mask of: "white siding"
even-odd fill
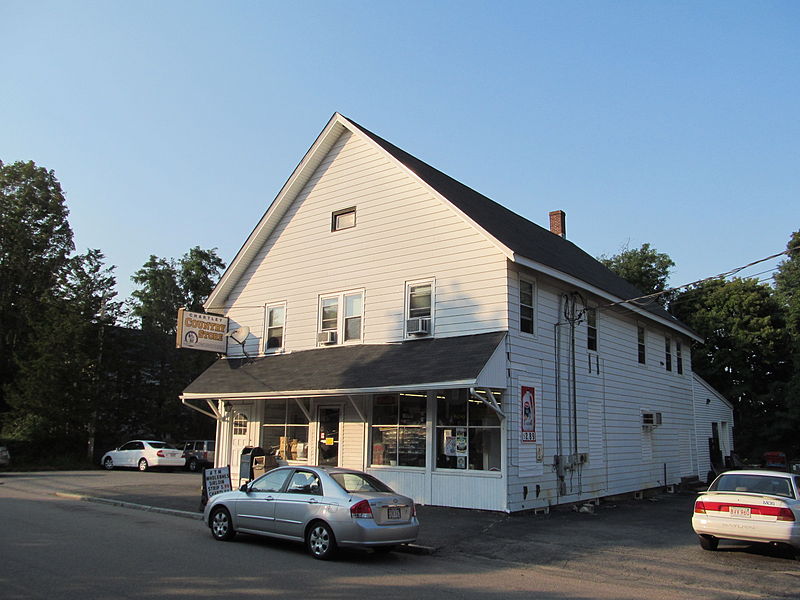
[[[688,353],[689,340],[646,319],[647,364],[641,366],[637,360],[636,320],[618,308],[605,308],[602,299],[584,298],[598,305],[598,352],[590,352],[587,347],[587,330],[585,320],[575,328],[575,387],[577,394],[577,452],[588,454],[588,461],[577,469],[566,473],[564,495],[559,488],[553,459],[559,452],[559,430],[562,454],[570,455],[571,390],[570,330],[563,317],[562,295],[575,291],[552,279],[512,264],[508,270],[510,366],[517,377],[531,377],[541,380],[544,471],[539,477],[526,476],[517,456],[513,433],[509,439],[512,464],[509,469],[509,510],[517,510],[633,491],[679,482],[681,477],[693,475],[691,440],[685,435],[693,428],[691,368]],[[520,270],[525,279],[536,281],[536,325],[533,336],[519,330],[518,285]],[[666,372],[664,362],[664,337],[666,333],[683,343],[684,374],[679,375],[675,369]],[[663,424],[646,433],[642,427],[641,411],[662,412]],[[556,397],[556,362],[560,364],[560,398]],[[540,485],[540,496],[531,498],[531,490]],[[557,413],[559,406],[562,414],[559,428]]]
[[[365,344],[403,340],[405,282],[430,278],[435,280],[434,335],[441,337],[506,329],[505,258],[487,239],[398,166],[361,139],[346,131],[331,149],[230,294],[225,311],[235,325],[248,325],[251,329],[247,350],[251,355],[260,352],[264,326],[264,305],[269,302],[287,301],[284,343],[287,351],[315,348],[319,294],[355,289],[365,289],[363,332]],[[331,212],[355,205],[356,227],[331,233]]]
[[[717,423],[720,428],[721,445],[724,454],[730,454],[733,450],[733,410],[731,406],[722,396],[700,377],[695,375],[693,379],[693,394],[695,417],[695,426],[697,473],[700,479],[705,480],[712,467],[709,452],[709,440],[712,436],[712,423]]]

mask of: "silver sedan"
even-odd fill
[[[237,532],[248,533],[304,542],[312,556],[319,559],[329,559],[339,547],[371,548],[384,553],[398,545],[415,542],[418,534],[419,525],[413,500],[397,493],[373,476],[360,471],[340,468],[304,467],[278,467],[236,491],[213,495],[204,510],[204,522],[210,527],[213,538],[222,541],[232,539]]]

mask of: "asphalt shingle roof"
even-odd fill
[[[355,122],[347,119],[396,159],[504,245],[517,254],[574,277],[624,300],[640,297],[643,293],[573,243],[524,218],[399,148]],[[687,328],[654,301],[637,306],[681,326]]]
[[[419,339],[393,344],[369,345],[344,345],[314,349],[254,359],[236,359],[218,360],[184,390],[184,395],[203,394],[242,394],[265,395],[286,392],[353,390],[368,388],[387,389],[404,386],[418,386],[421,390],[437,383],[475,380],[505,336],[505,331],[456,337]]]

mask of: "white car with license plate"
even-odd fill
[[[411,543],[416,540],[419,528],[414,501],[408,497],[398,494],[372,475],[360,471],[335,467],[287,466],[274,469],[237,490],[212,496],[204,510],[204,520],[216,540],[230,540],[238,532],[261,535],[304,542],[314,558],[329,559],[339,547],[371,548],[379,552],[389,551],[397,545]]]
[[[151,468],[170,467],[182,467],[187,463],[182,451],[163,441],[149,440],[132,440],[115,449],[104,454],[100,461],[102,466],[108,470],[120,467],[136,468],[140,471],[146,471]]]
[[[792,547],[796,555],[800,555],[800,475],[766,470],[738,470],[726,472],[717,477],[706,492],[701,493],[695,502],[692,525],[702,548],[706,550],[716,550],[720,539],[767,543]]]

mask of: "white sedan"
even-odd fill
[[[186,459],[181,451],[166,442],[150,440],[133,440],[103,455],[101,463],[105,469],[111,470],[117,467],[126,467],[137,468],[141,471],[145,471],[150,468],[163,467],[184,467]]]
[[[764,470],[737,470],[726,472],[717,477],[706,492],[701,493],[695,502],[692,524],[694,531],[698,534],[701,547],[706,550],[716,550],[720,539],[767,543],[791,547],[800,557],[800,475]]]

